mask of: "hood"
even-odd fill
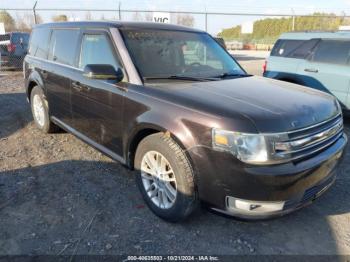
[[[340,109],[337,104],[336,99],[330,95],[320,91],[298,85],[262,77],[255,76],[218,81],[180,83],[175,81],[153,84],[152,89],[157,89],[157,93],[163,93],[167,100],[171,100],[175,103],[184,105],[184,106],[226,118],[244,117],[252,122],[259,132],[281,132],[290,131],[316,124],[339,114]]]

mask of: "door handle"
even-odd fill
[[[309,68],[305,68],[304,71],[307,72],[318,73],[318,69]]]
[[[78,81],[73,81],[72,84],[72,86],[75,90],[80,91],[82,90],[82,87]]]
[[[72,83],[72,87],[76,90],[80,92],[81,90],[82,92],[83,88],[79,82],[77,81],[73,81]]]
[[[42,72],[43,78],[47,78],[48,74],[49,73],[45,70],[42,70]]]
[[[78,91],[90,91],[90,87],[85,85],[83,85],[79,82],[77,81],[73,81],[72,83],[72,87]]]
[[[122,91],[126,92],[129,90],[125,87],[124,87],[116,85],[117,88]]]

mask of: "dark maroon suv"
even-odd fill
[[[341,109],[335,98],[325,93],[289,83],[248,75],[217,41],[205,32],[180,26],[150,23],[110,22],[74,22],[38,25],[33,31],[28,54],[25,59],[25,86],[36,125],[44,132],[54,132],[59,126],[114,159],[137,171],[136,180],[145,201],[155,214],[169,221],[178,221],[188,216],[201,201],[218,211],[238,217],[254,219],[285,214],[310,203],[327,189],[335,180],[337,164],[342,156],[347,139],[344,133]]]

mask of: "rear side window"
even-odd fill
[[[277,41],[274,47],[271,52],[271,56],[286,57],[288,57],[292,51],[293,51],[302,45],[305,41],[306,40],[287,40],[281,39]]]
[[[79,37],[80,31],[75,29],[57,29],[52,32],[51,40],[48,59],[56,62],[72,66],[74,66],[75,62],[75,58]]]
[[[85,34],[82,39],[81,52],[79,62],[79,68],[84,68],[88,64],[106,64],[114,66],[116,70],[120,66],[114,54],[112,46],[107,35],[105,34]]]
[[[47,59],[48,50],[49,44],[50,33],[50,29],[46,28],[38,28],[33,30],[31,37],[29,50],[29,54],[36,57],[40,58]]]
[[[345,65],[348,63],[350,52],[350,41],[338,40],[322,40],[318,45],[316,49],[314,54],[313,61],[318,62]]]

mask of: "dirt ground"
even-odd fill
[[[157,217],[146,207],[134,182],[134,174],[69,134],[64,133],[45,135],[35,128],[22,86],[23,78],[19,72],[0,76],[0,255],[21,254],[31,255],[46,254],[62,255],[83,254],[125,254],[129,255],[142,254],[154,255],[158,254],[195,255],[214,254],[218,255],[241,254],[296,254],[300,255],[335,254],[350,254],[350,158],[347,154],[338,171],[337,181],[333,187],[312,205],[292,214],[274,220],[254,222],[242,222],[212,213],[201,207],[191,218],[183,223],[176,224],[166,223]],[[242,60],[243,66],[247,66],[247,70],[260,70],[263,60],[257,58],[255,62]],[[345,128],[348,135],[350,125],[348,120]]]

